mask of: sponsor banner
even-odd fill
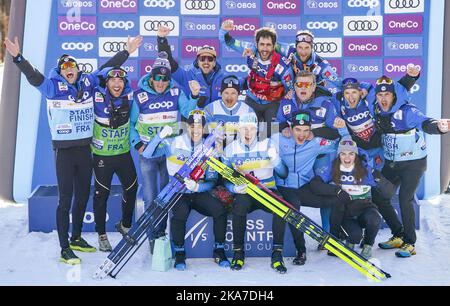
[[[220,0],[181,0],[181,14],[184,15],[220,15]]]
[[[342,75],[342,60],[336,59],[329,59],[328,61],[332,66],[334,71],[340,76]]]
[[[97,35],[97,20],[95,16],[81,16],[78,20],[64,16],[58,16],[58,34],[61,36],[93,36]]]
[[[383,16],[344,16],[344,36],[381,36],[383,33]]]
[[[385,34],[419,34],[423,32],[423,15],[386,15],[384,20]]]
[[[263,0],[263,15],[300,15],[301,11],[301,5],[300,0]]]
[[[263,27],[270,27],[276,30],[278,36],[281,37],[285,36],[286,37],[290,37],[291,39],[295,38],[296,34],[301,28],[301,23],[299,17],[285,17],[281,20],[277,17],[264,17],[263,20]]]
[[[338,15],[342,14],[342,0],[305,0],[304,3],[304,14],[307,15],[316,15],[320,16],[325,15]]]
[[[222,44],[221,47],[221,52],[222,50],[221,57],[224,58],[242,58],[242,55],[238,52],[237,52],[232,49],[228,47],[224,44]],[[254,37],[239,37],[239,40],[242,41],[246,42],[250,42],[254,43],[255,39]],[[283,38],[283,42],[285,42],[284,40]],[[291,39],[293,38],[291,37],[290,37]]]
[[[226,20],[233,20],[234,22],[234,28],[230,33],[231,35],[235,37],[246,36],[253,36],[256,30],[260,28],[261,27],[259,18],[239,17],[225,17],[221,19],[221,23],[222,23]]]
[[[421,68],[422,74],[422,78],[424,73],[423,66],[423,62],[421,58],[398,58],[392,59],[387,57],[384,61],[384,74],[389,76],[393,78],[398,78],[403,77],[406,73],[408,65],[413,65],[418,66]]]
[[[181,29],[183,37],[189,36],[196,37],[218,37],[218,32],[220,28],[219,19],[217,18],[212,18],[190,17],[183,17],[181,23]]]
[[[344,60],[344,66],[343,64],[344,72],[343,77],[346,78],[350,78],[350,77],[358,79],[376,79],[380,77],[383,73],[383,59],[361,59],[359,60]]]
[[[314,42],[314,50],[321,56],[325,58],[341,58],[342,56],[342,38],[316,38]]]
[[[143,58],[155,58],[157,57],[159,52],[158,47],[158,45],[155,38],[153,37],[144,37],[144,40],[139,52],[140,52],[140,57]],[[169,36],[168,41],[168,42],[170,46],[172,54],[172,56],[176,59],[178,58],[179,48],[179,43],[178,39],[170,37]]]
[[[178,0],[142,0],[140,1],[140,5],[139,12],[142,14],[151,14],[172,15],[174,11],[175,12],[179,12],[180,10],[180,1]]]
[[[139,23],[137,19],[133,17],[124,15],[126,16],[116,17],[112,18],[109,16],[100,15],[98,19],[98,28],[99,28],[98,32],[100,36],[119,35],[125,35],[136,36],[139,32]]]
[[[89,14],[96,14],[97,10],[97,0],[59,0],[58,3],[58,14],[62,15],[64,14],[68,17],[78,18],[82,15]]]
[[[64,39],[60,41],[59,40],[55,41],[56,45],[60,47],[60,51],[59,54],[67,53],[72,55],[76,57],[97,57],[97,42],[92,39],[79,39],[81,38],[70,39],[70,37]],[[62,37],[57,37],[60,38]]]
[[[260,11],[261,5],[260,0],[222,0],[222,15],[238,16],[247,15],[251,15],[255,16],[260,15]]]
[[[367,12],[370,10],[380,9],[381,1],[379,0],[346,0],[348,1],[344,1],[346,9],[353,11],[351,12],[357,11],[363,13]]]
[[[221,61],[222,68],[226,74],[235,75],[239,77],[240,78],[245,78],[247,77],[249,72],[249,68],[244,57],[240,59],[225,59]]]
[[[385,56],[423,56],[423,37],[412,37],[385,37]]]
[[[306,16],[302,20],[302,28],[311,31],[317,37],[323,37],[336,36],[341,37],[343,32],[342,22],[342,18],[340,18],[333,16],[325,16],[320,18],[316,16]]]
[[[425,10],[425,0],[406,0],[408,1],[402,0],[385,0],[385,13],[388,14],[414,13],[423,13]]]
[[[140,35],[145,36],[150,36],[157,37],[157,32],[160,26],[165,26],[169,28],[170,32],[169,36],[180,36],[180,21],[178,16],[140,16]]]
[[[344,38],[344,56],[367,57],[378,57],[382,56],[382,49],[383,39],[380,37],[373,37],[371,38]]]
[[[133,80],[133,79],[136,80],[140,78],[141,76],[139,72],[138,60],[136,59],[129,59],[120,67],[123,68],[126,72],[127,70],[128,77]],[[108,59],[104,58],[102,58],[99,62],[99,64],[100,66],[106,63]],[[137,87],[133,87],[133,89],[135,88]]]
[[[94,58],[77,58],[77,62],[79,70],[83,72],[88,74],[93,72],[97,70],[98,68],[98,60]]]
[[[196,58],[197,56],[198,49],[206,45],[212,47],[217,53],[218,57],[220,57],[220,44],[219,39],[183,39],[182,42],[182,48],[181,50],[182,58]]]
[[[102,13],[115,13],[119,14],[126,13],[138,13],[138,1],[136,0],[99,0],[99,12]]]
[[[140,72],[141,77],[147,74],[151,73],[152,67],[154,63],[154,60],[142,60],[138,62],[140,63],[139,64]]]
[[[128,37],[99,37],[99,57],[112,57],[118,52],[125,50],[128,39]],[[136,50],[135,52],[130,55],[130,57],[138,57],[139,55],[139,50]]]

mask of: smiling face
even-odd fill
[[[79,72],[78,67],[73,67],[75,68],[69,67],[68,68],[62,69],[61,68],[60,75],[70,84],[75,84],[78,78]]]
[[[213,71],[216,65],[216,58],[211,55],[207,54],[203,54],[198,57],[198,65],[200,69],[201,69],[203,74],[207,75]]]
[[[258,42],[257,44],[257,48],[261,58],[261,60],[265,61],[270,60],[272,55],[274,51],[274,45],[271,38],[269,37],[261,37]]]
[[[354,152],[346,151],[339,153],[339,156],[341,164],[342,165],[347,168],[349,168],[355,165],[356,154]]]
[[[349,104],[352,109],[357,107],[358,102],[359,102],[361,97],[361,93],[359,90],[355,89],[346,89],[344,92],[344,97]]]
[[[392,107],[394,103],[395,97],[393,93],[389,92],[381,92],[376,95],[378,104],[384,112],[388,112]]]
[[[311,56],[313,50],[311,44],[305,42],[301,42],[296,45],[297,54],[302,62],[304,63],[308,61]]]
[[[203,138],[203,125],[200,123],[194,123],[188,125],[188,130],[190,138],[195,144],[197,144],[201,142]]]
[[[166,79],[165,76],[160,75],[156,75],[155,78],[159,80],[154,80],[152,76],[149,81],[150,85],[156,92],[160,94],[164,93],[167,89],[171,81]]]
[[[253,143],[257,136],[257,126],[253,124],[246,124],[244,125],[240,125],[239,130],[239,135],[241,142],[247,145],[251,145]]]
[[[226,88],[222,93],[222,99],[224,104],[227,108],[231,108],[235,105],[236,105],[239,96],[237,91],[233,88]]]
[[[110,93],[113,97],[117,98],[121,96],[123,91],[125,87],[125,83],[123,79],[121,78],[116,77],[114,78],[109,78],[106,84],[106,86]]]
[[[292,134],[295,140],[298,145],[301,145],[310,137],[311,133],[311,127],[309,126],[303,126],[297,125],[292,128]]]
[[[300,101],[303,102],[308,101],[313,95],[316,89],[316,85],[313,78],[315,78],[314,76],[308,77],[302,76],[300,76],[296,78],[295,89],[296,94]]]

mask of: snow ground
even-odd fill
[[[56,232],[48,234],[40,233],[28,233],[27,205],[0,203],[0,243],[2,247],[0,254],[0,285],[139,285],[166,286],[184,285],[203,286],[207,285],[218,286],[244,286],[271,285],[278,286],[301,285],[375,285],[379,286],[402,285],[450,285],[450,195],[444,195],[429,201],[421,201],[421,229],[418,233],[418,240],[416,248],[418,254],[409,259],[397,259],[393,252],[374,248],[374,262],[393,276],[379,285],[368,280],[338,259],[327,256],[325,252],[316,251],[316,243],[307,237],[308,257],[306,265],[302,267],[292,266],[290,257],[286,260],[289,273],[282,275],[276,274],[269,266],[269,258],[247,258],[244,271],[235,272],[217,267],[210,259],[187,259],[188,268],[184,273],[172,269],[167,272],[156,272],[151,270],[151,259],[147,248],[143,246],[119,275],[117,280],[109,278],[101,281],[90,278],[98,265],[104,261],[105,254],[99,252],[91,254],[78,253],[84,263],[80,266],[72,267],[58,262],[59,258],[58,240]],[[390,238],[390,231],[386,229],[379,232],[377,242]],[[84,239],[97,246],[97,234],[85,234]],[[109,234],[113,245],[121,239],[118,234]]]

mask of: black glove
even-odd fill
[[[351,202],[352,200],[351,196],[345,191],[343,189],[339,189],[337,193],[337,197],[340,202],[346,204]]]

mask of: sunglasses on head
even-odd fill
[[[229,77],[227,78],[226,78],[222,81],[226,84],[240,85],[239,84],[239,80],[235,78]]]
[[[380,78],[376,81],[377,86],[378,85],[389,85],[393,84],[394,81],[391,78],[384,76]]]
[[[159,81],[165,82],[170,81],[170,78],[168,76],[164,75],[157,75],[153,77],[154,81],[160,82]]]
[[[215,60],[215,58],[211,56],[199,56],[199,61],[202,62],[214,62]]]
[[[295,86],[299,88],[304,88],[308,89],[312,87],[313,83],[311,82],[297,82],[296,81]]]
[[[304,42],[309,43],[313,43],[313,39],[310,35],[304,34],[300,34],[296,36],[296,42],[299,43]]]
[[[69,61],[62,63],[60,67],[61,70],[65,70],[71,68],[75,68],[77,67],[77,63],[72,61]]]
[[[343,85],[346,86],[354,84],[359,84],[358,80],[354,78],[348,78],[343,80]]]
[[[110,71],[109,71],[107,75],[110,78],[124,78],[128,75],[127,74],[124,70],[119,69],[115,69]]]
[[[344,140],[340,142],[340,145],[346,146],[344,145],[353,146],[357,146],[355,142],[352,140]]]

